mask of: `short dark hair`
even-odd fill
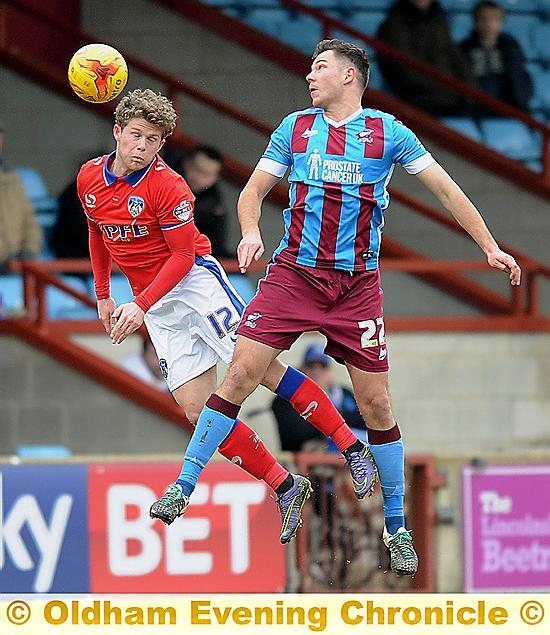
[[[370,64],[366,51],[355,45],[338,39],[326,39],[319,42],[316,46],[312,56],[312,60],[325,51],[333,50],[341,56],[344,57],[355,66],[359,74],[363,88],[364,90],[368,84],[370,73]]]
[[[222,163],[223,159],[221,152],[215,147],[203,144],[196,147],[188,153],[185,157],[185,159],[194,159],[197,155],[202,154],[206,156],[210,159]]]
[[[477,20],[482,10],[487,8],[492,9],[496,9],[500,11],[503,16],[505,12],[503,7],[496,2],[492,0],[482,0],[476,4],[473,9],[472,12],[474,19]]]

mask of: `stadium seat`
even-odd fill
[[[536,59],[538,52],[534,44],[534,40],[535,30],[538,23],[538,18],[533,15],[512,14],[507,14],[504,24],[504,31],[508,33],[518,40],[522,48],[525,55],[529,60]]]
[[[24,307],[23,284],[21,275],[13,273],[7,273],[5,274],[0,274],[0,319],[12,315],[22,314]]]
[[[548,19],[550,18],[550,0],[536,0],[537,5],[537,9],[541,14],[543,18]]]
[[[540,161],[528,161],[526,164],[528,168],[538,173],[542,173],[542,162]]]
[[[445,11],[449,13],[470,13],[473,8],[477,2],[477,0],[440,0],[440,4]]]
[[[514,159],[523,161],[539,160],[541,152],[540,143],[531,131],[528,126],[514,119],[498,118],[487,118],[481,120],[480,125],[484,142],[489,147]]]
[[[535,117],[545,121],[546,115],[550,113],[550,72],[546,71],[540,64],[533,63],[529,63],[527,67],[532,79],[534,88],[534,93],[529,103],[529,107]]]
[[[370,68],[370,73],[369,86],[376,89],[380,90],[384,90],[385,86],[384,79],[380,70],[376,57],[369,56]]]
[[[66,458],[71,456],[71,451],[65,446],[59,445],[28,444],[30,445],[18,445],[15,452],[18,457],[30,459],[34,459],[38,458],[42,459],[61,458]]]
[[[247,276],[235,273],[230,273],[232,274],[228,274],[228,278],[231,283],[237,292],[247,305],[254,295],[256,291],[250,280]]]
[[[82,304],[79,300],[67,294],[56,287],[49,285],[46,291],[46,296],[49,319],[97,319],[97,314],[95,310]],[[89,291],[86,282],[77,276],[71,275],[62,275],[61,280],[79,292],[89,295]]]
[[[35,169],[28,167],[18,167],[13,170],[19,175],[24,188],[34,208],[38,214],[52,214],[52,225],[55,220],[55,214],[57,211],[58,203],[55,197],[50,196],[46,186],[40,174]]]
[[[243,18],[247,24],[274,37],[279,37],[284,26],[288,19],[288,13],[284,9],[278,8],[259,8],[250,10]]]
[[[467,38],[471,31],[473,26],[473,21],[471,15],[468,13],[453,13],[449,19],[452,40],[457,43],[459,43],[466,38]]]
[[[534,58],[546,66],[550,66],[550,23],[540,21],[534,26],[533,39]]]
[[[499,0],[499,4],[504,10],[507,14],[512,13],[526,13],[535,14],[540,10],[539,5],[539,0]]]
[[[368,35],[375,36],[380,24],[384,21],[386,14],[382,11],[373,11],[357,10],[345,20],[350,26]]]
[[[313,8],[325,10],[333,10],[337,11],[341,8],[342,2],[335,0],[302,0],[303,4]]]
[[[481,131],[473,119],[460,117],[445,117],[441,119],[442,123],[463,135],[479,142],[483,142]]]
[[[134,295],[126,277],[123,274],[111,274],[111,294],[117,305],[133,301]],[[92,288],[92,295],[95,296]],[[93,280],[92,282],[92,286],[93,288]]]
[[[369,0],[366,3],[365,0],[341,0],[341,4],[345,9],[352,10],[364,10],[366,6],[373,11],[388,11],[390,7],[394,4],[395,0]]]
[[[279,39],[288,45],[301,51],[310,56],[315,46],[322,38],[322,26],[320,21],[310,16],[304,15],[296,14],[290,18],[284,21],[278,34]]]

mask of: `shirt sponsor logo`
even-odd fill
[[[113,241],[121,240],[127,242],[135,238],[140,238],[149,234],[147,225],[138,225],[134,224],[130,225],[119,225],[103,224],[101,226],[102,230],[108,238]]]
[[[308,173],[308,179],[316,181],[335,182],[345,184],[361,184],[363,181],[362,166],[361,162],[338,160],[324,158],[317,147],[312,150],[307,159]]]
[[[174,208],[173,213],[176,218],[182,222],[186,222],[190,220],[193,210],[193,205],[189,200],[185,200],[181,202]]]
[[[138,196],[130,196],[127,205],[130,215],[134,218],[143,212],[145,206],[145,202],[143,198]]]
[[[86,193],[84,197],[84,200],[86,207],[91,208],[95,208],[96,206],[96,196],[93,194]]]

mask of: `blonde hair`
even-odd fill
[[[165,138],[172,134],[176,126],[177,115],[171,101],[160,93],[156,93],[150,89],[135,89],[124,96],[116,107],[115,114],[115,122],[123,129],[132,118],[142,118],[162,130],[162,137]]]

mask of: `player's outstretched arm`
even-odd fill
[[[417,174],[418,178],[431,190],[441,203],[453,216],[456,220],[472,237],[486,255],[488,263],[491,267],[508,272],[511,285],[519,285],[521,280],[521,270],[513,256],[501,250],[488,228],[479,212],[470,200],[456,183],[438,163],[434,163]]]
[[[261,205],[266,195],[279,180],[279,178],[261,170],[255,169],[248,182],[240,194],[237,207],[238,217],[241,230],[242,238],[237,248],[237,255],[240,272],[244,274],[253,260],[258,261],[264,252],[264,247],[259,226],[259,221],[261,214]]]

